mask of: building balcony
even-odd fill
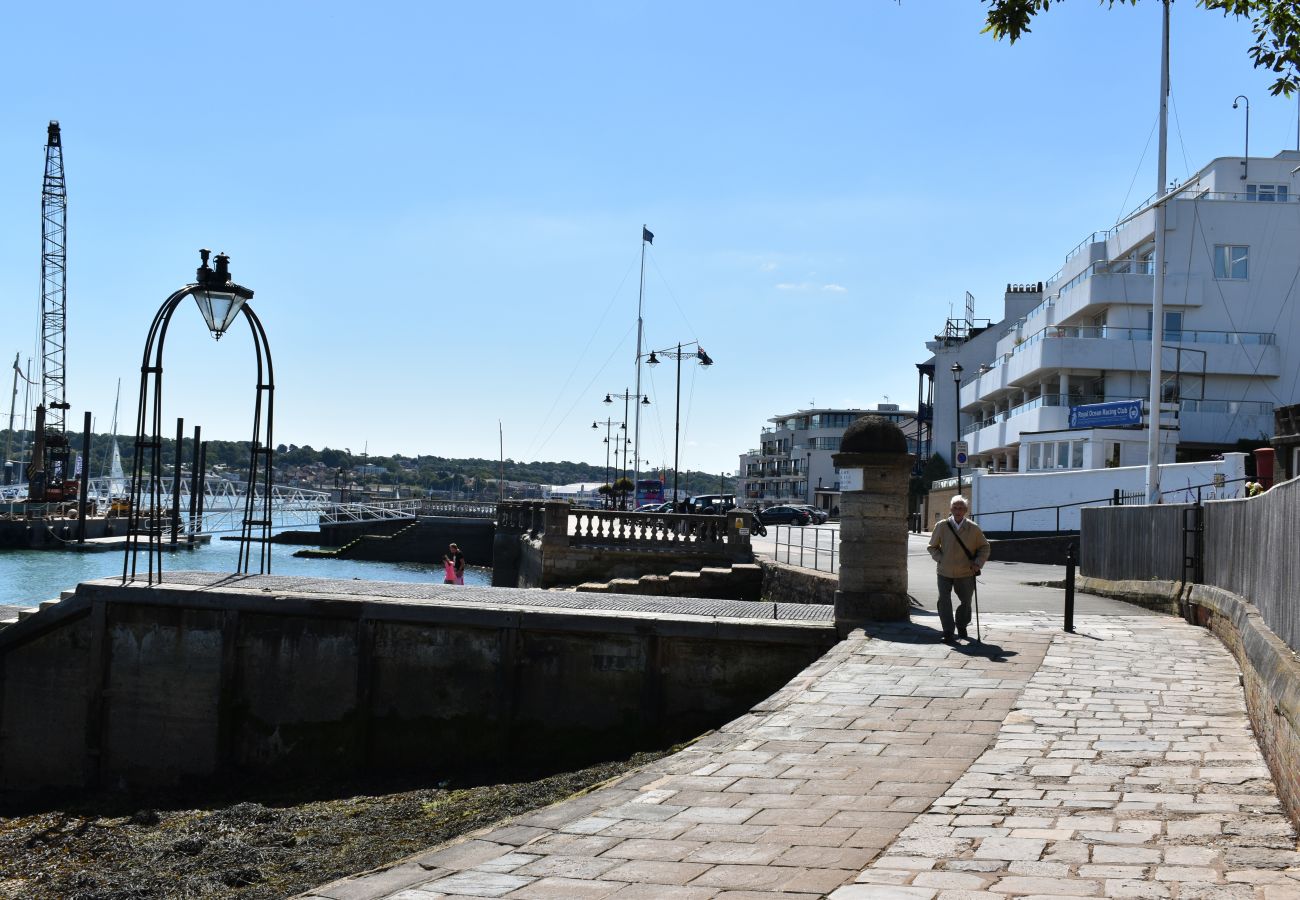
[[[1180,404],[1179,421],[1182,441],[1202,443],[1232,443],[1239,437],[1257,438],[1261,435],[1272,435],[1274,430],[1273,403],[1263,401],[1205,400],[1183,399]]]
[[[1028,385],[1062,369],[1112,371],[1144,371],[1150,367],[1150,330],[1104,326],[1051,326],[1039,330],[996,359],[990,366],[961,388],[960,401],[963,409],[977,405],[1016,385]],[[1280,353],[1273,333],[1184,330],[1166,333],[1163,343],[1167,347],[1180,346],[1186,359],[1192,360],[1203,355],[1203,365],[1189,362],[1182,369],[1199,374],[1276,377],[1280,375]],[[1167,369],[1173,369],[1174,350],[1166,349]]]

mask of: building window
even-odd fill
[[[1181,341],[1183,328],[1183,311],[1165,311],[1163,318],[1164,322],[1163,339],[1169,341]],[[1147,310],[1147,339],[1149,339],[1153,318],[1152,311]]]
[[[1215,277],[1221,279],[1248,279],[1248,247],[1237,245],[1215,245],[1214,257]]]
[[[1271,202],[1286,202],[1288,198],[1288,185],[1260,184],[1248,184],[1246,197],[1247,201]]]

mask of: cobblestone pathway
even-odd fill
[[[985,616],[987,654],[935,644],[933,630],[920,626],[896,627],[844,641],[764,704],[688,749],[612,785],[383,870],[317,888],[308,898],[418,900],[471,897],[772,900],[776,898],[983,900],[1007,897],[1300,898],[1300,854],[1248,725],[1234,662],[1212,635],[1175,619],[1156,616],[1081,616],[1076,636],[1061,634],[1058,622],[1041,615]]]
[[[1291,823],[1280,811],[1271,780],[1249,728],[1234,661],[1210,633],[1165,618],[1092,618],[1081,629],[1087,636],[1059,635],[990,748],[851,885],[832,892],[832,900],[911,898],[946,900],[1034,896],[1166,898],[1300,898],[1300,860]]]

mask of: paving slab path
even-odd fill
[[[985,612],[984,643],[950,647],[938,643],[931,616],[850,636],[754,710],[683,750],[592,792],[387,867],[326,885],[302,896],[314,900],[477,898],[751,898],[986,900],[1005,897],[1300,898],[1300,855],[1249,726],[1234,660],[1210,633],[1174,618],[1133,610],[1131,615],[1080,615],[1074,635],[1061,633],[1059,616],[1040,611]],[[1027,608],[1056,608],[1061,592],[1029,587],[1014,608]]]
[[[875,898],[1131,897],[1136,898],[1300,898],[1300,860],[1293,826],[1281,809],[1246,715],[1235,662],[1209,632],[1166,617],[1087,618],[1076,635],[1057,634],[1043,662],[1000,727],[995,743],[850,885],[833,891],[832,900]]]

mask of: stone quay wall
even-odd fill
[[[1266,625],[1255,607],[1236,594],[1212,586],[1192,585],[1186,595],[1193,618],[1216,634],[1236,659],[1241,669],[1248,713],[1255,733],[1276,784],[1280,800],[1293,821],[1300,825],[1300,659]]]
[[[438,600],[439,587],[419,586],[420,597],[393,593],[411,587],[349,582],[349,594],[315,594],[294,589],[291,577],[257,576],[259,587],[239,588],[214,576],[209,583],[120,584],[115,578],[81,584],[75,596],[0,632],[0,788],[169,785],[260,772],[337,774],[358,771],[481,769],[499,764],[565,766],[690,738],[745,712],[822,654],[835,638],[830,626],[659,613],[652,615],[510,605],[513,592],[475,589],[501,596]]]
[[[434,564],[440,563],[451,542],[457,543],[470,565],[490,567],[493,561],[495,522],[481,518],[423,517],[414,522],[405,522],[394,528],[388,523],[374,523],[369,526],[353,526],[372,530],[375,525],[389,525],[385,533],[363,532],[328,554],[304,553],[300,555],[327,555],[339,558],[389,562],[414,562]]]

